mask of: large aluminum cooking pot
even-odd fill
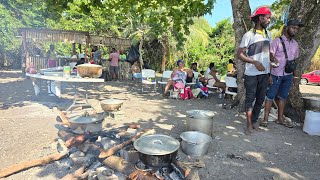
[[[101,65],[91,64],[82,64],[77,66],[77,73],[78,73],[80,77],[86,77],[95,78],[99,78],[102,74],[102,67]]]
[[[188,110],[190,111],[186,111],[186,112],[190,118],[187,121],[187,130],[190,131],[198,131],[209,135],[210,137],[212,134],[213,122],[213,118],[214,114],[212,111],[202,110]]]
[[[120,109],[121,105],[122,107],[123,102],[122,100],[114,99],[106,99],[108,100],[104,100],[100,102],[101,108],[106,112],[110,112]]]
[[[139,157],[142,162],[152,168],[152,167],[156,168],[165,167],[169,166],[176,156],[180,145],[179,141],[167,135],[155,134],[156,135],[152,135],[144,136],[138,139],[134,142],[134,147],[139,153]]]
[[[312,97],[303,97],[304,105],[305,109],[308,110],[319,112],[320,112],[320,98]]]
[[[186,131],[188,132],[183,132],[180,136],[182,140],[181,145],[182,151],[186,154],[192,156],[201,156],[207,154],[212,138],[206,134],[195,131]]]

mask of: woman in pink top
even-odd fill
[[[118,79],[119,67],[119,56],[120,56],[116,49],[114,48],[112,48],[112,53],[110,55],[110,59],[108,60],[112,61],[110,63],[110,69],[109,67],[110,72],[111,80],[116,80]]]

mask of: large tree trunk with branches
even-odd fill
[[[289,96],[288,107],[289,111],[286,113],[291,117],[298,117],[294,120],[304,121],[304,115],[305,111],[303,101],[301,98],[301,94],[299,88],[299,83],[301,75],[306,69],[310,66],[312,57],[314,56],[320,44],[320,0],[292,0],[289,12],[289,19],[298,19],[303,21],[305,25],[299,32],[296,38],[294,38],[298,41],[300,48],[300,56],[298,60],[297,58],[298,63],[297,68],[297,74],[295,76],[299,77],[299,81],[295,81],[290,91]]]
[[[240,103],[239,107],[239,111],[244,111],[245,87],[244,89],[244,75],[245,63],[239,59],[237,57],[236,53],[238,49],[241,42],[242,37],[251,27],[251,22],[249,18],[251,11],[249,3],[249,0],[231,0],[232,7],[233,11],[233,17],[234,21],[233,28],[235,32],[235,60],[237,71],[237,76],[238,92],[234,102],[235,104],[239,104]]]

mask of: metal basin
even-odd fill
[[[77,66],[77,71],[80,77],[99,78],[102,74],[102,67],[101,65],[89,64],[82,64]]]
[[[202,156],[206,154],[207,154],[212,138],[206,134],[200,132],[194,131],[186,131],[188,132],[184,132],[179,136],[182,138],[181,147],[183,152],[188,155],[193,156]]]
[[[106,112],[110,112],[120,109],[123,103],[123,101],[122,100],[112,99],[106,99],[108,100],[104,100],[100,102],[101,108]]]
[[[305,109],[308,110],[319,112],[320,112],[320,98],[312,97],[303,97],[304,105]]]

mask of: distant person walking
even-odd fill
[[[273,100],[276,98],[278,109],[278,118],[275,122],[290,128],[294,127],[290,123],[285,121],[283,116],[285,107],[285,102],[288,96],[289,91],[292,84],[294,72],[290,72],[289,70],[285,68],[287,61],[293,61],[299,57],[299,46],[296,40],[293,39],[296,33],[298,32],[299,28],[303,26],[298,20],[289,20],[287,23],[282,36],[275,39],[272,42],[270,50],[272,58],[277,59],[278,63],[278,67],[272,67],[271,72],[269,79],[270,85],[266,95],[265,106],[265,112],[263,121],[261,121],[260,126],[267,127],[268,123],[268,118],[272,104]],[[295,70],[294,68],[290,70]]]
[[[109,67],[110,72],[111,80],[118,80],[119,66],[119,56],[120,56],[116,49],[114,48],[112,48],[112,53],[111,53],[109,58],[111,58],[108,60],[112,61],[110,63],[110,69]]]
[[[243,37],[237,53],[239,59],[245,62],[245,79],[244,83],[246,91],[245,104],[246,113],[247,119],[247,127],[245,133],[248,134],[252,133],[254,129],[257,129],[256,124],[262,105],[264,101],[268,85],[268,73],[270,73],[270,51],[271,33],[266,29],[270,22],[271,16],[271,12],[269,8],[265,7],[258,7],[253,13],[250,17],[254,24],[254,28],[245,33]]]

